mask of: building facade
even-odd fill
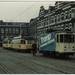
[[[64,2],[60,1],[55,3],[55,7],[49,6],[48,12],[44,14],[46,15],[43,15],[43,18],[39,16],[39,19],[37,23],[38,24],[37,27],[37,31],[38,35],[42,33],[47,32],[45,31],[49,29],[60,30],[64,30],[68,29],[72,31],[74,31],[73,27],[74,29],[75,27],[75,21],[74,23],[75,15],[75,2]],[[42,13],[45,11],[44,9]],[[41,13],[40,11],[39,15]],[[41,11],[41,8],[40,9]]]
[[[28,31],[29,25],[29,23],[17,22],[3,22],[1,19],[0,24],[0,46],[2,46],[2,42],[4,39],[5,38],[12,38],[16,36],[23,35],[21,36],[29,35]]]
[[[48,24],[52,21],[50,21],[49,12],[53,14],[54,12],[55,7],[54,6],[50,6],[49,9],[50,10],[45,10],[44,6],[41,6],[40,8],[39,15],[37,21],[37,38],[38,38],[40,34],[46,33],[47,30],[50,29],[50,24]],[[53,21],[52,23],[54,23]]]
[[[68,2],[64,1],[57,1],[55,4],[55,6],[48,6],[50,7],[46,10],[43,5],[42,7],[41,5],[39,12],[36,23],[38,23],[34,25],[34,22],[33,25],[36,26],[37,26],[36,32],[37,36],[37,40],[39,38],[40,34],[46,33],[47,31],[52,29],[55,30],[67,30],[74,31],[75,33],[75,20],[74,22],[75,18],[75,2],[73,1],[66,1]],[[35,33],[33,32],[31,32],[31,35],[33,34],[33,37],[34,36],[36,35],[32,33]],[[32,31],[32,30],[33,29],[29,30]],[[30,24],[31,26],[31,21]]]
[[[34,18],[30,20],[29,27],[29,32],[30,36],[32,36],[35,40],[36,42],[37,40],[37,18]]]

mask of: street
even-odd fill
[[[75,74],[75,56],[70,56],[70,58],[66,59],[53,58],[41,56],[43,55],[41,53],[37,53],[36,56],[33,56],[32,53],[28,53],[18,52],[10,50],[4,50],[1,46],[0,49],[0,74]]]

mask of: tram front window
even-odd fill
[[[25,44],[25,40],[21,40],[21,44]]]
[[[73,43],[74,41],[74,35],[64,35],[64,42],[69,43]]]
[[[63,35],[61,33],[60,37],[60,41],[62,44],[63,40]]]

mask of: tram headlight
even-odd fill
[[[66,46],[64,46],[64,51],[66,51]]]
[[[72,50],[73,52],[75,49],[73,45]]]

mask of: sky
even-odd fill
[[[55,1],[41,1],[43,0],[37,1],[21,1],[23,0],[19,1],[14,0],[12,1],[13,0],[9,1],[2,1],[4,0],[0,1],[0,20],[3,20],[3,22],[30,22],[30,19],[37,17],[39,15],[39,11],[41,6],[44,6],[45,9],[48,9],[50,5],[51,6],[55,6]]]

